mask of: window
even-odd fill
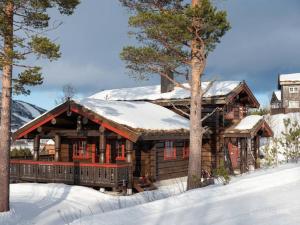
[[[124,142],[120,141],[117,141],[116,144],[117,155],[116,160],[125,160],[125,146]]]
[[[299,101],[289,101],[289,108],[299,108]]]
[[[234,119],[239,119],[240,117],[240,109],[237,107],[236,107],[232,110],[234,110]]]
[[[298,87],[289,87],[289,93],[298,93],[299,92]]]
[[[188,158],[189,156],[189,150],[190,152],[189,147],[189,143],[187,142],[184,143],[183,152],[183,158]]]
[[[85,159],[90,158],[90,156],[87,146],[87,141],[85,140],[76,140],[74,141],[73,142],[73,159]]]
[[[271,108],[275,109],[280,108],[281,108],[281,103],[277,102],[275,102],[271,104]]]
[[[164,154],[164,158],[165,160],[169,160],[176,159],[176,147],[174,146],[174,142],[172,141],[165,141]]]

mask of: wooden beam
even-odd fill
[[[40,143],[40,136],[38,135],[36,135],[34,139],[34,147],[33,145],[34,151],[33,160],[36,161],[40,160],[39,159],[39,155]]]
[[[60,161],[61,159],[61,139],[60,135],[56,134],[55,137],[55,156],[54,158],[56,162]]]
[[[105,128],[102,126],[100,126],[99,131],[100,135],[99,136],[99,162],[100,164],[104,164],[105,162],[105,155],[106,143],[105,132]]]
[[[132,157],[133,151],[133,142],[129,140],[126,140],[125,144],[126,156],[126,162],[128,163],[132,163],[132,161],[133,155]]]
[[[76,123],[67,119],[63,118],[54,118],[51,120],[51,124],[54,125],[75,125]]]
[[[54,137],[57,134],[61,136],[66,136],[64,137],[73,136],[81,136],[98,137],[100,134],[99,130],[82,130],[79,132],[76,131],[78,130],[70,129],[59,130],[53,129],[48,132],[45,132],[45,136],[52,137],[50,136]]]

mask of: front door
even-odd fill
[[[239,158],[239,150],[238,146],[237,141],[233,142],[234,141],[230,141],[228,144],[228,148],[231,162],[232,163],[232,167],[235,171],[235,169],[239,169],[239,162],[238,164]]]

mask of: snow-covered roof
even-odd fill
[[[94,99],[109,100],[131,101],[138,100],[148,100],[171,99],[184,99],[190,97],[190,91],[179,87],[175,87],[173,91],[165,93],[161,93],[161,85],[153,85],[151,86],[138,87],[130,88],[126,88],[106,90],[96,93],[88,98]],[[224,96],[228,94],[234,90],[237,86],[241,84],[241,81],[217,81],[213,83],[213,84],[204,96],[205,97]],[[210,82],[203,82],[202,86],[204,90]],[[182,84],[187,87],[190,85],[187,83]]]
[[[258,131],[262,129],[264,131],[263,134],[264,137],[269,137],[273,136],[273,132],[271,128],[269,126],[264,119],[264,117],[259,115],[251,115],[242,119],[238,124],[234,124],[234,125],[227,129],[226,128],[225,135],[227,137],[252,137],[257,134]]]
[[[59,105],[27,123],[17,130],[13,135],[15,139],[19,139],[25,135],[27,131],[30,132],[30,127],[34,125],[38,121],[43,120],[47,123],[47,117],[52,115],[62,110],[62,107],[69,107],[69,104],[92,111],[96,115],[102,117],[107,122],[111,121],[114,127],[113,123],[125,126],[124,128],[131,128],[133,132],[137,131],[136,138],[138,137],[139,132],[185,132],[189,130],[189,120],[166,108],[152,103],[141,101],[114,101],[85,98],[81,100],[71,100],[70,103],[66,102]]]
[[[258,123],[259,122],[263,119],[263,117],[259,115],[251,115],[249,116],[248,116],[244,118],[239,122],[235,128],[237,130],[250,130],[254,128]]]
[[[170,110],[158,105],[147,102],[133,102],[128,101],[124,102],[103,100],[88,98],[86,98],[75,102],[86,108],[91,110],[97,114],[107,119],[126,126],[137,129],[154,130],[177,130],[182,129],[189,130],[189,120],[181,116]]]
[[[296,81],[300,81],[300,73],[294,73],[290,74],[281,74],[279,77],[279,81],[281,82]]]
[[[281,100],[281,91],[280,90],[278,91],[274,91],[274,93],[276,97],[280,102]]]

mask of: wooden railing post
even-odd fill
[[[56,134],[55,137],[55,155],[54,160],[57,162],[61,160],[61,153],[60,155],[61,151],[61,138],[60,136]]]
[[[105,162],[105,153],[106,145],[105,132],[105,128],[102,126],[100,126],[99,131],[100,131],[99,142],[99,162],[100,164],[104,164]]]
[[[40,160],[39,159],[39,155],[40,141],[40,136],[38,135],[36,135],[34,139],[34,147],[33,145],[34,151],[33,160],[36,161]]]
[[[133,180],[133,170],[132,165],[133,159],[133,142],[127,139],[125,144],[126,154],[126,161],[129,165],[129,167],[127,171],[128,173],[128,178],[127,191],[127,195],[131,195],[132,194]]]

